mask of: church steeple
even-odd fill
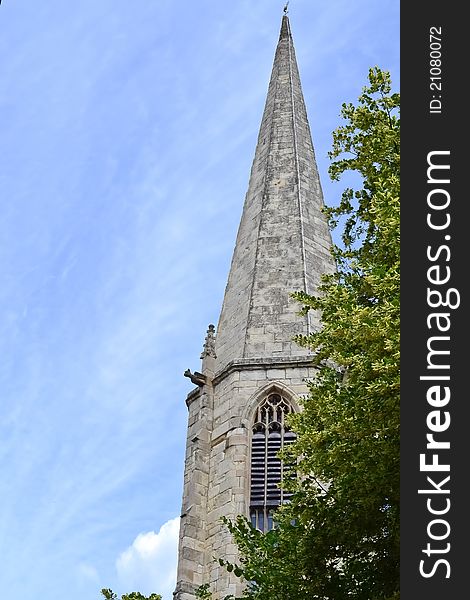
[[[289,297],[290,292],[300,290],[315,294],[322,274],[333,271],[334,265],[330,252],[331,240],[325,216],[322,212],[323,199],[287,14],[283,19],[248,187],[216,335],[213,324],[209,326],[202,354],[202,372],[184,372],[197,387],[188,394],[186,401],[189,410],[177,581],[174,600],[195,600],[195,590],[202,584],[210,583],[214,599],[219,600],[230,594],[240,596],[243,584],[232,574],[224,570],[214,558],[222,558],[236,564],[238,551],[228,530],[221,524],[220,516],[233,518],[241,514],[250,518],[254,526],[264,531],[273,525],[273,511],[287,498],[279,488],[283,468],[276,451],[293,441],[293,435],[285,426],[284,416],[299,409],[299,397],[308,392],[306,381],[316,375],[311,355],[292,341],[293,336],[320,327],[318,315],[298,316],[299,305]]]
[[[316,315],[302,318],[296,314],[300,308],[289,296],[289,292],[301,290],[315,294],[322,273],[333,271],[333,261],[330,253],[331,239],[325,216],[322,212],[323,199],[300,80],[288,17],[283,15],[281,28],[249,182],[218,327],[217,344],[217,372],[233,360],[270,356],[301,355],[307,353],[291,342],[295,333],[307,333],[321,325]]]

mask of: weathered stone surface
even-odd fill
[[[290,343],[294,333],[305,333],[320,326],[318,315],[302,318],[297,315],[298,306],[289,296],[289,292],[299,290],[315,294],[321,274],[333,271],[334,265],[330,252],[331,238],[326,219],[322,212],[323,199],[288,19],[284,17],[249,183],[218,328],[216,343],[216,372],[222,370],[231,360],[244,357],[270,356],[283,351],[283,342]],[[297,355],[308,354],[307,350],[297,348]]]

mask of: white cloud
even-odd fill
[[[158,533],[152,531],[139,534],[131,545],[117,558],[116,565],[119,578],[126,591],[139,591],[144,594],[157,593],[162,595],[163,600],[170,600],[176,584],[177,552],[180,517],[178,517],[168,521],[162,525]]]

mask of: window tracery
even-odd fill
[[[275,392],[269,394],[258,406],[255,414],[252,432],[251,457],[250,517],[252,524],[261,531],[267,531],[273,528],[273,512],[279,506],[289,500],[292,494],[280,488],[279,484],[282,480],[287,467],[277,456],[279,451],[295,441],[296,435],[286,426],[285,417],[294,411],[290,402],[279,393]]]

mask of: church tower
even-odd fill
[[[308,392],[305,380],[314,376],[310,352],[291,341],[295,334],[307,334],[320,328],[319,315],[298,316],[299,305],[289,297],[290,292],[302,290],[315,295],[322,274],[334,272],[334,263],[330,252],[332,242],[326,219],[322,212],[323,200],[288,17],[284,15],[247,192],[217,330],[210,324],[203,348],[201,372],[185,373],[196,386],[187,396],[189,415],[175,600],[195,600],[194,590],[203,583],[210,583],[216,600],[241,592],[239,581],[215,562],[214,556],[237,562],[237,550],[228,531],[220,522],[221,516],[247,515],[256,527],[265,531],[272,526],[272,511],[286,499],[277,485],[282,476],[282,465],[276,455],[279,449],[292,441],[293,434],[284,427],[284,418],[290,412],[299,410],[298,397]]]

